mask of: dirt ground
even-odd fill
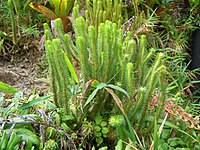
[[[48,65],[46,61],[44,50],[40,50],[40,51],[36,48],[34,48],[30,50],[27,50],[21,54],[16,54],[12,56],[9,60],[7,60],[2,57],[0,57],[0,81],[11,85],[15,87],[20,91],[22,91],[25,95],[29,95],[33,93],[33,92],[38,93],[42,95],[49,90],[49,82],[47,78],[48,70],[47,64]]]

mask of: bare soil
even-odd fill
[[[0,81],[11,85],[15,87],[20,91],[22,91],[25,95],[29,95],[34,92],[38,93],[42,95],[49,90],[49,83],[47,77],[48,68],[47,65],[48,65],[46,61],[44,50],[40,50],[40,52],[36,47],[29,50],[27,50],[20,54],[16,54],[12,56],[11,56],[10,60],[7,60],[2,57],[0,57]]]

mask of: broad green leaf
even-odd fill
[[[193,0],[194,5],[199,5],[200,1],[198,0]]]
[[[119,91],[123,93],[129,98],[129,94],[123,89],[121,87],[110,84],[109,84],[105,87],[110,87],[111,88]]]
[[[99,114],[97,114],[95,118],[95,123],[96,125],[100,125],[100,123],[101,123],[103,119],[101,115]]]
[[[67,54],[63,53],[64,55],[65,60],[67,65],[72,77],[76,82],[77,84],[78,82],[78,78],[75,70],[74,67],[69,59],[66,55]]]
[[[90,94],[84,106],[84,107],[88,105],[93,99],[95,97],[97,92],[101,89],[105,87],[106,87],[107,84],[103,83],[100,83],[92,93],[93,94]]]
[[[74,4],[74,1],[76,0],[68,0],[67,4],[66,13],[69,14],[69,13],[72,8]]]
[[[108,147],[106,146],[102,147],[98,150],[108,150]]]
[[[43,97],[37,98],[29,102],[22,105],[19,109],[25,109],[31,107],[36,104],[40,102],[42,102],[48,99],[51,95],[47,95],[49,96],[45,96]]]
[[[67,6],[68,0],[61,0],[59,6],[59,17],[64,18],[62,17],[68,16],[67,11]]]
[[[55,14],[58,16],[59,16],[60,8],[60,1],[63,1],[61,0],[51,0],[51,3],[54,9]]]
[[[0,83],[0,91],[3,92],[13,94],[17,92],[17,89],[14,87],[5,83],[1,82]]]
[[[182,139],[177,137],[172,137],[174,138],[169,138],[168,140],[168,144],[173,147],[175,147],[179,145],[184,146],[185,144],[185,143]]]
[[[63,18],[69,15],[69,13],[74,3],[74,0],[51,0],[49,1],[51,5],[54,9],[55,14],[59,17],[62,18]]]
[[[123,141],[120,139],[119,139],[116,146],[115,145],[115,150],[123,150]]]
[[[61,126],[61,128],[65,130],[70,131],[71,129],[66,123],[62,123]]]
[[[15,131],[19,137],[22,137],[22,140],[25,141],[29,140],[34,144],[38,146],[39,146],[40,142],[39,137],[33,132],[27,129],[23,128],[18,128],[20,129],[14,129],[14,133]]]

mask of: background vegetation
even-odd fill
[[[199,1],[189,1],[189,5],[184,1],[148,1],[139,0],[133,1],[111,0],[93,0],[67,1],[53,0],[32,2],[28,0],[21,1],[15,0],[2,0],[1,5],[0,38],[0,57],[9,60],[11,56],[28,51],[25,45],[29,48],[35,48],[34,43],[29,41],[38,41],[43,38],[44,53],[48,66],[48,79],[51,90],[40,97],[36,90],[32,95],[24,95],[14,87],[0,81],[0,115],[0,123],[1,127],[0,138],[0,149],[18,149],[25,150],[42,149],[47,150],[70,149],[114,149],[118,150],[147,149],[171,150],[176,149],[200,149],[199,122],[199,96],[193,97],[192,92],[192,84],[195,80],[195,71],[187,69],[190,62],[191,38],[192,32],[199,27],[199,18],[197,12]],[[5,97],[9,92],[10,98]]]

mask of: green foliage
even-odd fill
[[[70,89],[74,84],[73,78],[76,80],[74,81],[78,81],[77,78],[75,71],[71,63],[66,55],[63,51],[60,45],[60,41],[57,39],[55,39],[51,41],[47,41],[45,45],[47,51],[47,55],[48,61],[51,66],[51,72],[50,70],[51,75],[50,75],[53,93],[54,93],[54,100],[57,107],[63,107],[67,110],[65,111],[69,111],[69,101],[71,97]],[[71,72],[71,76],[70,74]]]
[[[138,43],[133,39],[129,33],[123,41],[122,36],[122,30],[118,28],[116,24],[109,21],[102,23],[98,26],[98,32],[92,25],[87,28],[83,16],[75,19],[74,25],[76,44],[72,46],[67,35],[58,30],[55,30],[55,34],[59,38],[65,43],[67,40],[70,45],[71,50],[66,50],[66,52],[72,51],[77,52],[76,60],[78,60],[84,84],[92,80],[96,80],[100,83],[86,101],[84,110],[90,112],[90,117],[93,118],[97,114],[102,111],[100,108],[110,106],[110,102],[104,91],[99,91],[104,88],[112,95],[115,102],[122,112],[128,123],[123,125],[123,129],[126,135],[129,131],[129,136],[135,142],[135,135],[132,128],[132,123],[139,122],[138,131],[145,126],[145,118],[150,110],[147,109],[151,102],[151,97],[156,88],[158,88],[164,81],[163,75],[165,67],[162,65],[163,53],[158,54],[156,59],[151,61],[152,66],[149,61],[152,57],[154,49],[147,50],[147,43],[146,36],[142,35]],[[59,62],[57,62],[56,57],[49,56],[50,54],[49,49],[53,49],[50,51],[55,52],[62,47],[57,43],[58,48],[55,47],[53,41],[60,41],[54,38],[51,46],[48,46],[49,40],[46,41],[47,57],[52,68],[51,68],[54,72],[51,71],[51,78],[56,78],[58,81],[53,84],[58,83],[56,86],[51,86],[54,91],[54,99],[58,99],[57,95],[60,93],[62,98],[62,89],[66,89],[67,86],[62,85],[67,77],[62,77],[60,71],[61,67],[58,67]],[[109,87],[106,83],[122,84],[122,88],[126,90],[131,94],[127,101],[123,104],[123,103],[112,90],[108,89],[115,87],[114,90],[125,91],[119,87],[113,85]],[[58,101],[55,101],[55,104],[60,107],[69,104],[67,95],[63,94],[63,96],[62,104],[57,105]],[[139,92],[137,99],[133,102],[135,90]],[[145,92],[139,91],[142,86],[147,89]],[[56,29],[56,22],[61,20],[55,20],[55,29]],[[92,99],[94,99],[95,103],[91,103]],[[46,37],[48,37],[48,33],[46,30]],[[126,126],[128,126],[128,131],[126,130]],[[64,43],[63,47],[67,47]],[[138,74],[134,74],[137,70]],[[123,100],[123,97],[120,93],[121,97]],[[61,26],[58,22],[57,25]],[[87,105],[90,103],[89,108]],[[163,74],[158,76],[157,74]]]
[[[128,97],[129,97],[128,93],[124,90],[121,88],[117,86],[115,86],[110,84],[100,83],[94,87],[96,87],[96,88],[91,94],[91,96],[90,94],[86,102],[85,103],[84,107],[88,105],[94,98],[96,96],[98,91],[104,88],[106,89],[107,88],[105,87],[110,88],[120,91],[126,95]]]
[[[51,20],[55,20],[57,18],[61,18],[62,20],[63,25],[65,32],[71,31],[70,30],[70,21],[68,17],[71,10],[74,4],[74,0],[69,0],[65,1],[61,0],[49,0],[49,2],[51,6],[54,10],[51,10],[51,9],[44,6],[40,4],[34,2],[30,2],[29,5],[30,7],[43,14],[48,18]]]
[[[76,36],[76,42],[78,54],[78,59],[80,63],[81,72],[83,72],[82,77],[83,75],[84,82],[86,82],[90,80],[90,79],[94,79],[101,82],[108,82],[115,74],[114,69],[116,69],[117,65],[118,58],[114,56],[121,50],[120,47],[120,40],[122,32],[119,30],[117,30],[117,25],[108,21],[107,22],[103,24],[103,22],[98,28],[98,36],[94,35],[96,31],[93,25],[88,28],[88,33],[85,25],[85,21],[82,17],[75,19],[75,23],[74,27]],[[111,63],[111,60],[115,61]],[[89,73],[88,70],[92,70]],[[117,60],[113,59],[115,57],[116,59]]]
[[[107,121],[103,119],[101,115],[99,114],[95,117],[94,124],[95,122],[94,128],[94,132],[96,137],[96,141],[98,146],[102,144],[104,140],[102,139],[106,139],[108,136],[108,134],[109,130]]]
[[[17,89],[14,87],[9,85],[2,82],[0,82],[0,91],[3,92],[13,94],[17,92]]]
[[[111,0],[113,1],[108,0],[104,1],[98,0],[94,0],[91,2],[90,0],[86,0],[86,9],[85,13],[86,19],[87,24],[92,25],[94,26],[97,31],[99,25],[106,22],[106,20],[109,20],[118,25],[118,27],[120,27],[123,19],[122,16],[122,0]]]
[[[73,143],[72,139],[64,132],[67,130],[66,126],[68,126],[68,129],[71,130],[74,128],[75,124],[73,124],[75,118],[71,115],[65,115],[64,109],[57,109],[55,108],[49,109],[48,105],[44,105],[50,103],[50,99],[49,96],[42,98],[32,98],[35,96],[31,95],[29,103],[21,97],[17,97],[13,98],[13,102],[10,104],[5,103],[4,109],[1,108],[1,110],[7,110],[7,112],[1,112],[0,122],[1,126],[2,134],[0,134],[0,143],[1,149],[19,149],[19,147],[23,148],[28,150],[33,148],[40,150],[44,148],[50,149],[49,148],[58,148],[58,144],[67,138],[66,137],[72,141],[69,142]],[[32,112],[33,109],[38,110],[37,112]],[[46,115],[45,111],[49,111]],[[63,139],[59,143],[59,139]],[[63,146],[64,150],[67,146]],[[26,105],[22,103],[28,103]],[[12,113],[18,113],[13,115]],[[25,143],[22,145],[20,144]]]
[[[9,130],[5,130],[3,131],[3,135],[1,137],[1,143],[0,141],[1,148],[2,150],[7,149],[17,149],[17,146],[19,150],[19,147],[20,143],[24,141],[27,144],[25,148],[26,149],[30,148],[31,149],[33,147],[39,147],[40,141],[38,136],[36,135],[31,131],[27,129],[20,128],[18,129],[13,129],[11,133],[12,134],[9,134]]]
[[[11,22],[12,28],[13,42],[16,46],[17,42],[17,36],[16,38],[17,34],[17,28],[16,30],[17,27],[14,16],[14,4],[13,3],[18,1],[14,0],[15,1],[8,0],[8,6],[10,13]],[[18,9],[16,9],[16,12],[18,12]]]
[[[25,0],[21,1],[17,0],[8,0],[7,3],[8,8],[9,12],[9,16],[12,29],[12,41],[15,46],[20,43],[17,42],[21,42],[19,40],[19,38],[22,38],[22,34],[23,34],[21,30],[19,29],[21,28],[23,29],[25,24],[27,24],[25,23],[29,21],[25,19],[23,15],[26,13],[28,13],[27,7],[29,0]],[[28,24],[31,25],[31,24],[32,23]],[[30,34],[32,34],[31,32]]]
[[[185,54],[184,49],[187,45],[186,34],[189,29],[193,29],[191,15],[188,20],[182,20],[171,18],[171,14],[166,14],[161,17],[156,11],[150,10],[157,4],[162,4],[161,8],[168,5],[155,0],[147,3],[148,7],[144,6],[144,1],[133,1],[129,4],[124,5],[122,0],[105,1],[95,0],[91,1],[85,0],[85,13],[79,12],[81,2],[75,1],[75,6],[73,9],[73,17],[72,21],[74,29],[74,35],[65,34],[63,25],[63,17],[68,16],[74,1],[49,1],[53,8],[53,12],[41,6],[44,11],[54,19],[60,16],[62,19],[57,19],[51,22],[51,29],[46,22],[44,26],[46,54],[49,66],[51,89],[53,93],[53,101],[51,96],[37,97],[37,95],[33,95],[27,99],[23,99],[21,94],[17,92],[11,100],[5,100],[2,93],[0,98],[1,106],[1,114],[0,123],[2,126],[2,132],[0,135],[0,142],[1,149],[19,149],[19,147],[26,149],[86,149],[90,148],[95,149],[114,149],[119,150],[123,149],[127,150],[132,149],[199,149],[199,142],[200,138],[198,134],[199,127],[199,123],[195,116],[199,113],[196,111],[198,104],[189,105],[193,102],[185,102],[189,99],[182,93],[185,85],[189,80],[186,72],[187,66],[185,62]],[[4,92],[15,93],[16,89],[0,82],[0,90]],[[156,30],[154,24],[160,19],[165,19],[170,17],[170,23],[165,22],[161,22],[164,28]],[[9,5],[17,16],[21,16],[18,12],[17,1],[10,1],[15,5]],[[3,40],[7,35],[2,32],[0,36]],[[122,25],[122,24],[130,15],[132,17]],[[40,6],[35,3],[30,3],[35,6]],[[86,14],[79,18],[79,14]],[[183,24],[179,29],[177,26]],[[196,4],[196,0],[192,3]],[[77,63],[76,67],[73,66]]]
[[[19,108],[23,110],[24,109],[30,108],[31,107],[36,104],[40,102],[42,102],[48,99],[50,96],[48,96],[50,95],[38,98],[32,100],[27,103],[25,103]]]
[[[0,45],[0,56],[4,58],[9,60],[11,54],[13,55],[17,53],[26,49],[26,47],[30,48],[31,47],[35,47],[34,42],[29,43],[30,39],[32,41],[36,41],[39,36],[40,32],[39,33],[38,28],[40,28],[42,23],[48,21],[44,19],[46,18],[40,16],[36,13],[28,7],[27,7],[30,0],[2,0],[1,3],[1,7],[0,14],[1,12],[0,27],[0,31],[3,31],[4,34],[3,37],[1,32]]]
[[[65,1],[59,0],[49,0],[49,1],[51,5],[54,9],[54,11],[57,17],[62,18],[66,16],[68,16],[69,13],[73,5],[74,1],[74,0]]]
[[[45,146],[43,150],[57,150],[58,149],[58,145],[56,141],[50,139],[50,141],[49,139],[46,143],[45,141]]]
[[[1,105],[0,109],[1,107],[0,112],[6,115],[15,111],[16,111],[19,105],[18,106],[19,100],[22,96],[22,93],[20,92],[16,92],[18,93],[15,93],[13,98],[11,102],[5,100],[2,94],[1,93],[2,96],[1,103],[2,107]],[[6,106],[3,106],[4,102]]]
[[[115,127],[120,126],[124,124],[124,119],[122,115],[113,115],[115,116],[111,116],[109,119],[109,124],[113,127]]]
[[[1,148],[2,150],[5,149],[6,149],[8,142],[8,136],[6,132],[4,131],[2,136],[1,139],[1,144],[0,142]]]

